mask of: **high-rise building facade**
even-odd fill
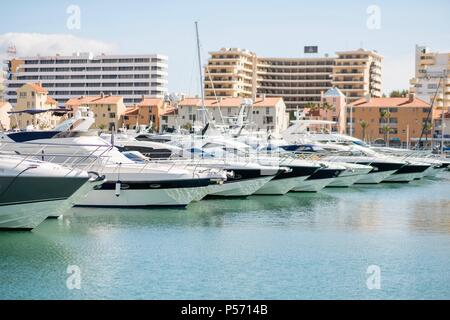
[[[7,61],[7,73],[5,83],[5,92],[4,99],[14,105],[17,101],[16,90],[26,83],[32,82],[39,83],[48,90],[49,94],[58,101],[58,105],[63,106],[65,102],[71,98],[80,96],[117,95],[123,96],[125,105],[130,105],[142,101],[142,96],[157,97],[163,97],[168,92],[167,85],[168,68],[167,57],[159,54],[147,55],[94,55],[90,53],[76,53],[70,56],[39,56],[16,58]]]
[[[230,48],[228,49],[221,49],[220,51],[210,52],[211,56],[205,69],[205,97],[212,97],[216,96],[225,97],[237,97],[250,98],[255,95],[256,91],[255,81],[256,75],[255,71],[256,65],[256,55],[247,50],[236,48]]]
[[[382,56],[375,52],[362,49],[357,50],[337,52],[337,58],[335,58],[335,63],[333,67],[332,82],[333,86],[339,88],[347,98],[347,101],[350,103],[370,95],[371,97],[378,98],[382,96]]]
[[[223,48],[218,51],[210,52],[210,58],[205,68],[205,97],[232,97],[255,98],[260,95],[283,97],[288,110],[293,110],[298,107],[302,108],[311,103],[315,104],[320,103],[322,94],[333,87],[339,88],[347,96],[349,103],[370,94],[373,97],[381,97],[381,67],[382,57],[374,51],[368,51],[361,49],[352,51],[338,52],[336,57],[275,58],[259,57],[254,53],[247,50],[236,48]]]
[[[301,107],[309,103],[319,103],[321,99],[321,94],[332,87],[332,80],[331,76],[333,69],[334,59],[326,57],[319,57],[315,58],[262,58],[258,59],[257,72],[257,93],[269,96],[282,96],[288,108],[293,109],[298,106]]]
[[[420,46],[416,45],[415,52],[415,78],[411,79],[411,86],[410,91],[415,93],[417,97],[430,103],[434,102],[434,106],[439,107],[446,107],[450,106],[450,53],[441,53],[433,52],[428,48],[424,46]]]

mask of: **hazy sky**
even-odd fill
[[[328,52],[331,56],[336,51],[362,47],[376,50],[385,57],[383,65],[383,88],[386,93],[394,89],[407,88],[414,71],[414,47],[416,43],[426,45],[437,51],[450,52],[450,0],[406,1],[352,1],[348,0],[334,1],[307,1],[281,0],[239,1],[235,0],[219,1],[183,1],[179,0],[151,1],[75,0],[67,1],[42,0],[38,1],[1,1],[0,38],[0,54],[12,43],[16,44],[18,55],[68,53],[75,51],[92,51],[96,53],[160,53],[169,56],[169,90],[191,94],[197,93],[198,83],[194,21],[199,20],[203,62],[207,59],[209,51],[227,47],[239,47],[248,49],[262,56],[303,57],[302,48],[306,45],[318,45],[321,56]],[[80,29],[69,19],[69,29],[67,23],[70,16],[67,11],[72,4],[80,9]],[[379,21],[375,8],[379,8]]]

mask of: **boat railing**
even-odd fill
[[[61,165],[75,169],[90,170],[96,163],[100,166],[108,162],[103,160],[111,158],[106,153],[115,147],[110,145],[92,144],[81,144],[41,142],[37,143],[33,142],[23,142],[19,143],[11,141],[1,141],[0,148],[0,154],[11,154],[21,156],[21,161],[18,162],[15,167],[20,166],[25,160],[36,159],[52,163],[57,163]],[[76,147],[75,151],[71,153],[67,151],[67,147]],[[24,148],[7,148],[11,146],[15,146],[26,147]],[[65,151],[61,152],[54,149],[62,149]],[[54,148],[49,152],[46,150],[51,148]],[[85,154],[80,154],[81,151],[85,151]],[[84,149],[81,147],[89,147]]]

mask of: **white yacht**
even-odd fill
[[[302,160],[286,156],[282,157],[266,154],[254,149],[248,145],[238,141],[224,137],[215,137],[203,142],[203,149],[228,159],[234,156],[239,156],[264,166],[275,166],[289,168],[283,172],[282,171],[254,194],[284,194],[290,191],[319,191],[339,176],[346,169],[338,165],[321,163],[316,161]]]
[[[13,230],[30,230],[35,228],[50,215],[60,215],[73,204],[71,203],[86,194],[93,187],[87,182],[90,178],[89,173],[73,168],[68,168],[58,165],[36,160],[26,159],[22,157],[9,155],[0,155],[0,229]]]
[[[88,193],[84,198],[79,200],[75,205],[86,206],[109,207],[141,207],[164,206],[185,206],[196,199],[200,199],[206,195],[211,184],[219,184],[226,180],[226,173],[218,170],[204,170],[180,169],[171,164],[146,163],[142,164],[130,160],[111,144],[98,136],[95,132],[86,131],[94,121],[92,114],[85,116],[79,114],[61,125],[60,128],[69,128],[70,130],[24,132],[5,134],[0,137],[1,147],[20,154],[39,153],[42,160],[68,165],[88,170],[93,170],[105,176],[107,181]],[[68,154],[74,156],[69,158]],[[83,130],[79,130],[81,125]]]

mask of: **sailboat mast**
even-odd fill
[[[198,23],[199,22],[195,21],[196,34],[197,46],[198,61],[199,71],[199,82],[201,94],[201,104],[202,102],[201,108],[203,115],[203,123],[205,126],[206,122],[206,114],[204,96],[203,80],[202,73],[202,66],[201,57],[200,44],[198,27]]]

